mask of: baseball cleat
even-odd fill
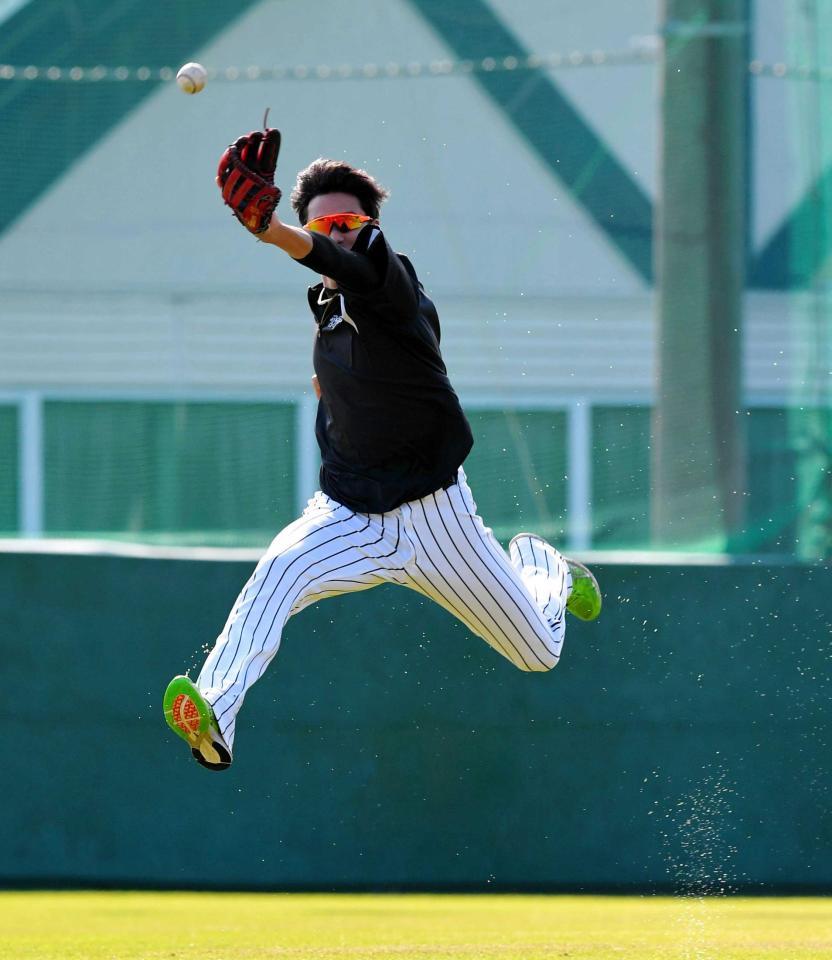
[[[187,676],[180,675],[172,679],[164,693],[163,704],[165,719],[171,730],[187,742],[191,748],[192,756],[203,766],[212,770],[223,770],[228,768],[232,761],[231,753],[221,734],[211,706],[204,698],[195,685]]]
[[[585,565],[571,558],[564,557],[572,577],[572,589],[567,600],[567,610],[579,619],[586,621],[591,621],[597,618],[601,612],[602,602],[601,592],[595,576]]]
[[[573,559],[564,556],[541,537],[533,533],[523,532],[513,537],[509,545],[509,552],[512,558],[519,558],[519,544],[515,542],[525,538],[537,541],[550,550],[567,565],[571,579],[571,583],[567,597],[566,608],[571,614],[584,621],[595,620],[600,614],[602,603],[600,588],[595,577],[585,565]]]

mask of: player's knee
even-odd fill
[[[524,672],[534,672],[538,673],[547,672],[553,669],[559,661],[559,657],[547,651],[538,654],[531,660],[525,660],[515,665]]]

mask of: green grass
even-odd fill
[[[31,893],[0,893],[0,957],[12,960],[257,960],[272,958],[399,960],[486,960],[516,960],[630,958],[653,960],[817,960],[832,957],[832,898],[753,898],[695,899],[656,897],[413,895],[347,895],[99,892]]]

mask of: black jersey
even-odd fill
[[[322,456],[320,487],[325,494],[359,512],[381,513],[437,490],[453,477],[474,444],[470,427],[446,373],[439,346],[440,328],[437,313],[407,258],[392,251],[378,227],[368,223],[349,252],[321,234],[312,234],[313,250],[299,262],[338,283],[337,290],[327,289],[321,282],[309,289],[309,301],[317,327],[312,361],[321,391],[315,433]]]

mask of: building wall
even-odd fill
[[[278,252],[253,242],[221,206],[213,180],[218,154],[232,137],[259,125],[266,105],[285,136],[278,177],[287,195],[296,171],[318,155],[341,157],[371,169],[393,192],[383,220],[393,245],[410,256],[440,307],[449,367],[460,392],[549,397],[603,392],[643,399],[654,379],[653,300],[649,283],[624,256],[613,235],[588,214],[588,198],[559,178],[556,167],[572,131],[563,113],[535,121],[546,135],[541,153],[518,124],[523,98],[502,110],[476,75],[430,76],[429,64],[457,59],[454,33],[430,26],[428,0],[361,0],[361,16],[344,17],[342,3],[321,0],[311,24],[307,4],[266,1],[246,6],[188,55],[215,69],[307,65],[311,76],[270,81],[216,79],[197,97],[184,97],[171,81],[154,87],[115,122],[95,84],[79,85],[72,115],[91,143],[0,235],[0,385],[9,388],[196,388],[301,394],[308,390],[310,325],[302,289],[315,278]],[[660,9],[655,0],[597,6],[562,0],[460,5],[458,34],[497,45],[496,21],[529,53],[625,52],[629,62],[529,71],[530,91],[551,82],[584,127],[650,202],[655,202],[658,67],[632,57],[655,37]],[[810,118],[795,82],[762,75],[753,79],[753,234],[755,247],[762,249],[813,180],[804,146]],[[795,373],[788,360],[805,340],[798,327],[805,308],[788,292],[758,292],[747,298],[746,381],[748,394],[788,401]],[[777,3],[756,3],[752,49],[771,60],[788,59],[790,36]],[[108,44],[106,31],[92,54],[104,62],[128,56],[130,68],[159,61],[152,35],[127,47]],[[401,64],[401,76],[370,79],[315,79],[315,65]],[[33,32],[25,52],[34,62],[56,56],[54,37]],[[38,81],[44,109],[58,85]],[[184,19],[200,16],[196,4],[181,7]],[[33,0],[15,14],[21,17],[46,1]],[[412,62],[425,67],[419,77],[405,75]]]

